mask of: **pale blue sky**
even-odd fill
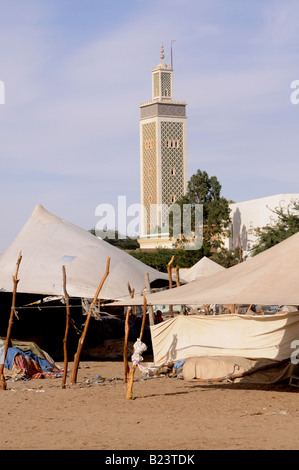
[[[299,2],[295,0],[204,0],[17,0],[0,0],[0,79],[5,85],[5,104],[0,106],[0,215],[1,219],[0,253],[4,251],[20,230],[38,202],[51,212],[85,229],[93,228],[97,221],[95,210],[100,203],[116,204],[118,195],[127,196],[128,205],[140,202],[139,163],[139,104],[151,99],[151,69],[160,62],[160,44],[164,42],[166,62],[170,63],[170,42],[174,39],[174,99],[186,101],[188,120],[188,177],[200,169],[218,177],[224,197],[237,201],[252,199],[279,193],[299,193],[298,177],[299,169],[299,105],[290,104],[290,83],[299,77]]]

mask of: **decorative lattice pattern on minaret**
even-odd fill
[[[157,219],[151,220],[151,226],[148,225],[150,220],[150,204],[158,204],[157,195],[157,170],[156,147],[156,122],[150,122],[142,125],[142,144],[143,166],[143,205],[147,215],[147,219],[145,222],[146,226],[143,228],[147,231],[157,225]]]
[[[165,96],[171,96],[171,74],[167,73],[162,73],[161,76],[161,81],[162,95]]]
[[[159,76],[158,74],[154,74],[153,77],[153,95],[154,97],[158,97],[160,94],[160,87]]]
[[[162,150],[161,154],[162,176],[162,203],[171,206],[171,204],[175,202],[183,196],[184,192],[184,164],[183,141],[183,124],[179,122],[161,122],[161,140]],[[162,221],[166,222],[167,210],[164,210],[162,216]]]

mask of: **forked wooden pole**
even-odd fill
[[[133,364],[132,368],[130,369],[129,376],[129,381],[128,381],[126,397],[128,399],[133,399],[133,389],[134,375],[137,368],[137,365]],[[146,297],[144,294],[143,299],[144,299],[143,306],[143,317],[142,322],[139,339],[141,342],[143,335],[146,317],[147,304]]]
[[[14,283],[12,303],[10,315],[7,332],[3,355],[2,362],[0,366],[0,386],[1,390],[6,390],[7,386],[4,375],[4,367],[8,349],[13,321],[14,316],[15,312],[15,307],[17,287],[19,280],[17,277],[18,275],[19,267],[21,262],[22,256],[20,251],[16,265],[16,269],[15,274],[13,277],[13,283]]]
[[[125,323],[125,328],[124,349],[123,355],[124,359],[124,383],[128,382],[127,381],[127,376],[130,370],[128,362],[128,348],[129,328],[129,317],[131,313],[132,309],[132,305],[127,308]],[[132,290],[129,283],[128,284],[128,288],[130,293],[130,297],[133,298],[134,296],[134,289]]]
[[[69,302],[69,296],[67,292],[66,285],[66,275],[65,266],[62,266],[63,276],[63,285],[64,295],[66,303],[66,323],[65,334],[63,342],[64,358],[64,371],[62,381],[62,388],[65,388],[67,372],[68,364],[67,345],[67,341],[69,326],[70,313]]]
[[[110,257],[108,257],[107,262],[106,271],[100,283],[93,300],[90,306],[89,310],[83,331],[80,339],[79,339],[77,351],[75,355],[74,360],[73,368],[71,378],[71,383],[72,385],[76,383],[80,357],[84,342],[87,332],[92,313],[92,309],[93,307],[96,303],[98,296],[107,277],[109,273],[110,259]]]
[[[174,260],[174,256],[172,256],[172,257],[168,264],[167,265],[167,269],[169,280],[169,289],[173,288],[172,287],[172,279],[171,268],[171,264],[172,264]],[[170,316],[173,317],[173,305],[169,305],[169,308]]]

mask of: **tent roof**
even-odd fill
[[[225,268],[210,259],[206,257],[204,257],[201,259],[189,269],[184,272],[181,277],[184,281],[189,282],[201,279],[225,270]]]
[[[191,282],[183,286],[153,294],[147,296],[147,304],[152,305],[179,305],[184,304],[191,305],[214,304],[244,304],[273,305],[299,305],[299,232],[286,240],[263,252],[239,264],[229,268],[219,273],[200,280]],[[141,299],[135,299],[130,304],[142,304]]]
[[[128,297],[128,282],[136,294],[141,294],[145,286],[145,273],[148,272],[150,282],[160,279],[168,282],[168,275],[160,272],[146,265],[125,252],[96,237],[90,233],[46,211],[41,205],[37,205],[32,214],[23,228],[12,243],[0,258],[0,291],[6,291],[11,292],[13,288],[12,276],[15,272],[16,264],[20,250],[22,254],[22,259],[19,270],[18,276],[20,280],[18,284],[18,292],[33,293],[48,295],[63,295],[63,283],[62,266],[65,265],[67,282],[67,290],[70,297],[80,297],[93,298],[106,269],[107,259],[110,255],[110,265],[109,274],[100,293],[100,299],[119,299]]]

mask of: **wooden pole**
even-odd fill
[[[172,257],[168,264],[167,265],[167,269],[169,280],[169,289],[173,288],[172,287],[172,279],[171,268],[171,264],[172,264],[174,260],[174,256],[172,256]],[[169,308],[170,316],[173,317],[173,305],[170,305]]]
[[[99,294],[106,279],[109,273],[110,259],[110,257],[108,257],[107,262],[106,271],[100,283],[93,300],[91,305],[90,306],[83,332],[80,339],[79,339],[77,351],[74,358],[74,363],[71,378],[71,383],[72,385],[76,383],[79,364],[80,356],[83,346],[86,335],[91,317],[92,311],[93,306],[95,305]]]
[[[127,381],[127,376],[130,370],[128,362],[128,347],[129,327],[129,317],[132,310],[133,309],[130,305],[127,309],[125,323],[125,328],[124,349],[124,354],[123,352],[124,360],[124,383],[128,382]],[[132,290],[129,283],[128,284],[129,291],[130,293],[130,297],[133,298],[134,296],[134,289]]]
[[[169,287],[171,290],[172,286],[172,279],[171,270],[171,266],[174,260],[174,256],[173,255],[171,259],[167,265],[167,269],[169,280]]]
[[[137,366],[138,365],[133,365],[131,369],[130,369],[128,385],[127,386],[127,391],[126,398],[129,399],[133,399],[133,388],[134,376]],[[139,339],[141,342],[143,335],[146,317],[147,304],[146,300],[146,296],[144,294],[143,299],[144,299],[143,308],[143,318],[140,333]]]
[[[130,370],[128,362],[128,347],[129,327],[129,317],[132,310],[132,308],[130,305],[127,309],[125,323],[125,329],[124,348],[123,356],[124,360],[124,383],[128,382],[127,381],[127,376]]]
[[[66,272],[64,264],[62,267],[63,275],[63,287],[66,304],[66,322],[65,335],[63,340],[64,360],[64,371],[62,381],[62,388],[65,388],[67,372],[68,363],[67,346],[67,341],[69,326],[70,313],[69,300],[69,296],[67,292],[66,285]]]
[[[19,280],[17,277],[18,275],[19,267],[21,262],[22,256],[20,251],[16,265],[16,269],[15,274],[13,277],[14,288],[13,289],[13,295],[10,315],[7,332],[3,355],[2,363],[0,366],[0,386],[1,390],[6,390],[7,386],[4,375],[4,366],[7,354],[10,338],[11,331],[13,322],[13,318],[15,313],[15,306],[17,287]]]
[[[180,285],[179,269],[179,266],[176,266],[176,286],[179,287]]]
[[[149,312],[149,322],[150,326],[153,326],[154,324],[154,317],[153,306],[150,305],[148,308]],[[145,273],[145,279],[146,293],[149,294],[151,293],[151,291],[149,279],[149,274],[147,273]]]

